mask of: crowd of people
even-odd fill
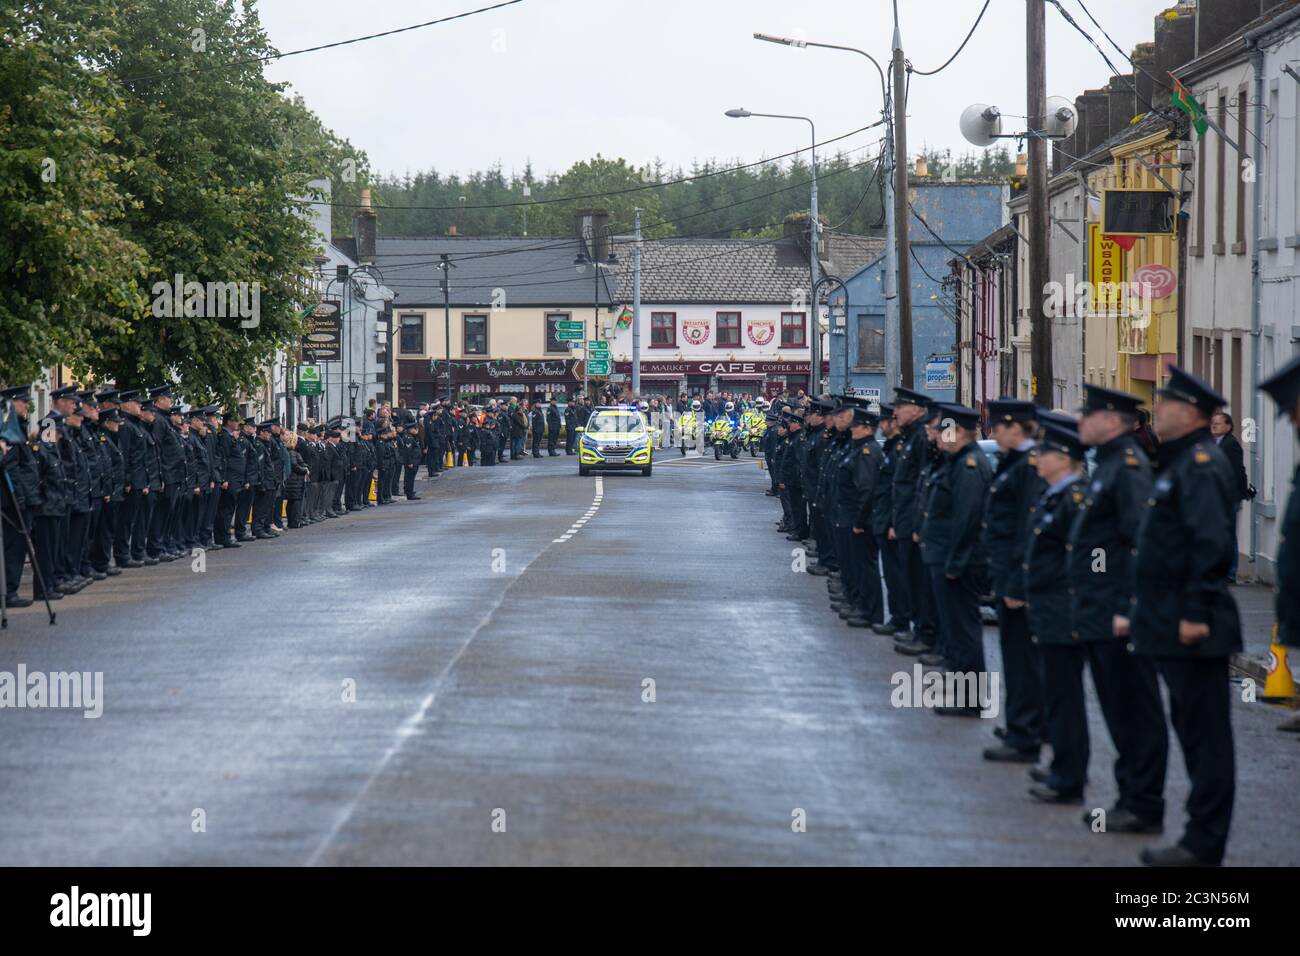
[[[0,506],[3,516],[5,605],[12,608],[61,599],[126,570],[170,562],[202,551],[231,549],[406,498],[417,501],[416,480],[422,465],[431,480],[453,465],[490,465],[523,457],[530,437],[533,456],[558,455],[559,441],[574,455],[577,428],[591,415],[591,401],[575,398],[561,411],[558,403],[434,401],[409,410],[382,403],[355,419],[339,416],[323,422],[308,418],[290,429],[277,418],[257,419],[212,405],[182,410],[170,387],[81,389],[73,384],[51,391],[49,413],[31,422],[32,396],[28,385],[2,389]],[[30,598],[20,593],[30,557]]]
[[[1163,831],[1168,730],[1158,682],[1163,679],[1191,784],[1183,836],[1171,846],[1142,849],[1140,860],[1154,866],[1218,865],[1225,854],[1235,792],[1228,658],[1242,648],[1241,623],[1229,585],[1236,558],[1235,516],[1249,489],[1221,394],[1194,376],[1173,366],[1149,418],[1137,396],[1090,384],[1077,415],[1006,397],[986,404],[987,426],[997,449],[995,465],[981,447],[981,414],[902,386],[877,410],[855,397],[774,403],[764,444],[773,495],[782,503],[778,530],[807,549],[810,575],[826,578],[829,602],[846,624],[892,638],[894,650],[947,677],[937,713],[972,718],[984,711],[973,689],[986,671],[981,604],[996,607],[1006,721],[982,756],[991,763],[1028,766],[1031,798],[1053,805],[1083,806],[1090,752],[1083,673],[1090,670],[1104,721],[1118,755],[1113,769],[1119,797],[1112,809],[1084,811],[1082,824],[1100,833],[1155,834]],[[1278,562],[1277,616],[1282,641],[1300,646],[1300,506],[1291,495]],[[1300,427],[1299,359],[1261,386]]]

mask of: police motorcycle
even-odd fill
[[[741,442],[741,437],[739,425],[734,419],[734,404],[728,401],[723,412],[714,419],[710,428],[711,442],[716,460],[721,460],[724,454],[728,455],[734,460],[739,457]]]
[[[688,448],[694,450],[699,449],[703,424],[702,403],[697,399],[692,401],[687,409],[681,413],[677,421],[678,445],[681,455],[685,456]]]
[[[743,447],[747,449],[752,458],[757,458],[762,446],[762,442],[766,429],[766,414],[767,404],[765,400],[759,398],[752,408],[747,409],[742,416],[741,421]]]

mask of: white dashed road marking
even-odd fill
[[[566,532],[552,541],[552,543],[562,543],[567,541],[580,531],[583,525],[596,515],[603,500],[603,477],[598,475],[595,479],[595,495],[588,510],[568,528]]]

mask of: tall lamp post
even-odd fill
[[[844,297],[844,314],[845,318],[843,350],[844,354],[843,363],[843,375],[842,394],[846,394],[849,387],[849,376],[848,337],[847,331],[850,317],[849,294],[847,286],[842,279],[833,275],[827,275],[819,279],[813,290],[813,302],[815,310],[820,297],[821,288],[826,285],[838,285]],[[834,323],[830,327],[830,334],[833,334]]]
[[[588,267],[592,267],[593,277],[593,303],[594,335],[600,339],[599,298],[600,278],[603,270],[611,271],[617,262],[617,257],[612,248],[604,262],[597,260],[595,253],[596,246],[595,237],[592,236],[590,254],[585,245],[581,246],[574,260],[574,264],[580,274]],[[584,339],[583,393],[586,397],[589,387],[589,379],[586,343]]]
[[[725,115],[731,118],[761,117],[802,121],[809,124],[811,136],[811,186],[810,207],[811,221],[809,266],[810,270],[811,319],[810,326],[810,386],[814,395],[820,395],[821,373],[821,336],[814,289],[819,282],[819,264],[818,253],[820,225],[818,215],[818,202],[815,124],[811,118],[804,116],[752,112],[742,108],[726,110]]]
[[[884,205],[886,231],[885,284],[884,292],[886,312],[886,380],[891,388],[900,381],[895,355],[904,338],[910,343],[911,329],[910,316],[900,316],[898,297],[898,272],[899,264],[895,199],[894,172],[898,162],[895,152],[894,131],[890,108],[890,96],[883,68],[875,58],[863,50],[848,46],[810,41],[756,32],[752,36],[758,40],[797,48],[814,47],[855,53],[869,60],[878,72],[882,102],[882,112],[886,127],[884,154],[890,163],[889,175],[885,177],[886,193]]]

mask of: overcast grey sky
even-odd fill
[[[847,52],[782,47],[751,39],[756,30],[863,48],[887,67],[892,35],[891,0],[645,0],[527,0],[514,6],[452,23],[279,61],[267,67],[270,78],[290,82],[328,126],[366,151],[376,172],[469,171],[500,162],[508,173],[530,160],[539,176],[599,153],[641,165],[658,157],[670,164],[688,164],[693,158],[750,159],[787,152],[808,143],[807,126],[786,121],[724,118],[728,107],[812,116],[821,140],[855,129],[880,118],[879,78],[869,61]],[[965,151],[956,123],[962,107],[976,101],[999,105],[1011,131],[1025,110],[1025,0],[994,0],[963,54],[936,77],[913,76],[909,105],[909,148],[913,154],[923,145]],[[258,0],[272,42],[285,51],[411,24],[485,5],[491,0],[384,0],[359,6],[354,0]],[[918,70],[935,69],[958,48],[984,0],[899,0],[905,54]],[[1048,94],[1069,97],[1105,82],[1110,71],[1097,52],[1047,4]],[[1124,51],[1152,37],[1154,16],[1172,4],[1163,0],[1082,0]],[[1121,72],[1128,67],[1073,0],[1061,2],[1098,41]],[[868,146],[879,130],[843,141],[846,149]]]

